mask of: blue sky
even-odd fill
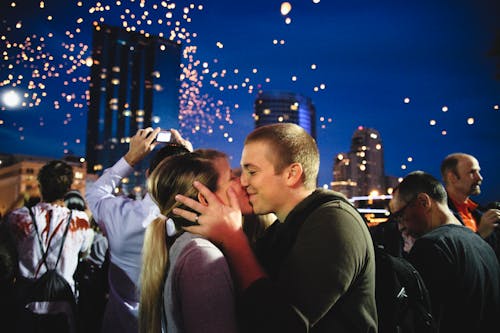
[[[21,91],[38,92],[39,105],[11,110],[0,104],[0,138],[4,152],[61,157],[67,149],[78,155],[84,155],[86,116],[85,91],[88,83],[78,79],[89,75],[89,67],[77,65],[73,72],[66,56],[80,54],[83,59],[90,56],[92,22],[103,18],[104,23],[133,26],[151,33],[169,35],[176,22],[190,34],[189,40],[178,35],[184,47],[196,46],[191,65],[198,61],[199,99],[209,100],[208,109],[202,112],[207,121],[195,132],[188,117],[178,127],[197,146],[220,148],[232,156],[232,165],[238,164],[245,135],[253,129],[253,103],[258,89],[294,91],[310,97],[317,108],[319,146],[321,155],[320,185],[330,182],[333,160],[336,155],[349,149],[351,136],[359,125],[378,129],[384,145],[386,174],[400,177],[418,168],[439,176],[439,162],[449,153],[461,151],[475,155],[480,161],[484,177],[483,192],[477,199],[484,203],[499,199],[500,179],[496,173],[499,163],[500,81],[495,79],[499,59],[489,56],[496,34],[500,34],[500,6],[497,1],[470,0],[376,1],[289,1],[293,8],[286,17],[279,12],[282,1],[174,1],[176,9],[161,7],[161,1],[144,1],[144,8],[136,1],[101,1],[104,11],[91,11],[97,1],[60,3],[54,0],[44,1],[44,8],[40,8],[40,1],[11,2],[3,1],[1,5],[0,50],[8,53],[8,59],[0,62],[0,92],[12,88],[12,82],[21,75],[15,88]],[[22,50],[12,46],[16,43],[25,43],[29,35],[31,44],[24,49],[46,58],[15,62]],[[33,75],[33,68],[43,69],[46,62],[61,76],[42,79]],[[44,88],[27,89],[30,81],[44,84]],[[210,82],[212,73],[217,73],[217,89]],[[201,74],[203,62],[207,64],[208,74]],[[15,78],[5,84],[10,74]],[[167,12],[172,12],[172,18],[165,17]]]

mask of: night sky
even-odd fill
[[[253,102],[259,90],[281,90],[301,93],[311,98],[317,109],[317,139],[321,155],[320,185],[330,182],[334,157],[339,153],[349,151],[352,133],[360,126],[375,128],[380,132],[384,149],[386,174],[399,177],[415,170],[424,170],[439,178],[439,164],[447,154],[460,151],[475,155],[479,160],[484,178],[481,195],[476,198],[483,203],[500,199],[499,153],[500,133],[500,57],[491,55],[496,38],[500,38],[500,2],[479,0],[359,1],[312,0],[290,1],[291,11],[282,13],[282,1],[261,0],[243,1],[81,1],[0,1],[0,95],[15,89],[24,105],[10,108],[4,99],[0,99],[0,152],[27,154],[59,158],[68,153],[85,155],[86,117],[90,69],[87,65],[91,52],[92,22],[101,22],[166,37],[181,42],[187,56],[182,62],[193,80],[183,79],[188,86],[198,86],[197,94],[181,94],[181,124],[173,124],[198,147],[218,148],[232,156],[232,166],[238,165],[244,138],[253,128]]]

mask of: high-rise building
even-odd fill
[[[256,98],[254,105],[254,111],[255,127],[259,127],[264,125],[276,123],[294,123],[305,129],[312,137],[316,139],[315,107],[310,98],[297,93],[278,91],[260,91]]]
[[[128,151],[130,138],[140,129],[148,127],[174,128],[178,127],[180,74],[180,63],[181,49],[180,45],[163,38],[127,31],[121,28],[104,25],[94,26],[93,40],[89,111],[88,116],[86,154],[88,172],[100,174],[104,169],[110,167]],[[142,191],[145,170],[149,163],[147,159],[135,168],[134,174],[123,182],[126,193],[132,190],[138,192]]]
[[[336,156],[334,163],[334,180],[331,188],[343,193],[348,197],[359,196],[364,196],[377,193],[382,194],[386,193],[386,181],[384,169],[383,147],[379,132],[375,129],[359,126],[353,135],[351,142],[351,150],[347,153],[341,153]]]

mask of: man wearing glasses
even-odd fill
[[[409,254],[408,259],[420,273],[429,291],[433,315],[440,332],[493,332],[498,330],[498,317],[500,313],[500,268],[494,253],[490,246],[475,233],[462,225],[448,208],[446,191],[440,182],[429,174],[419,171],[406,176],[395,191],[390,206],[393,218],[398,219],[405,227],[408,233],[417,238]]]

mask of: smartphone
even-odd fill
[[[172,134],[170,130],[163,130],[159,132],[156,138],[156,141],[159,142],[171,142],[172,136]]]

